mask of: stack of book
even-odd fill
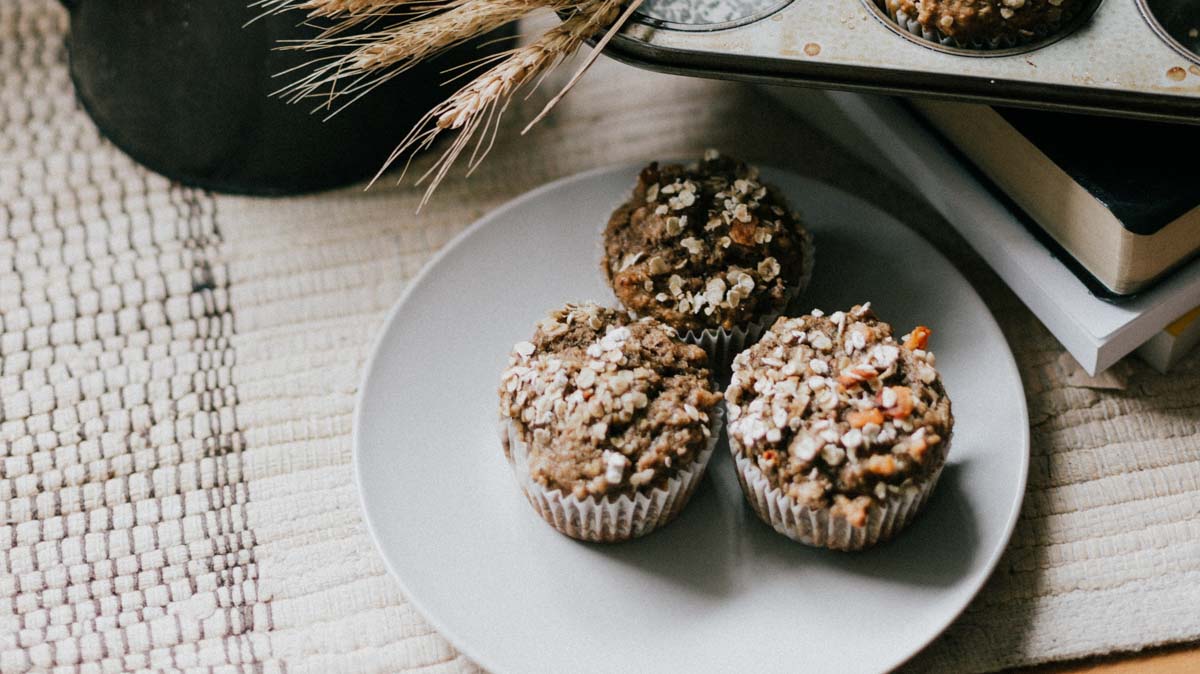
[[[1133,351],[1164,373],[1200,341],[1200,163],[1190,156],[1200,145],[1200,126],[1187,126],[929,100],[907,101],[847,93],[773,88],[769,92],[864,159],[877,164],[882,158],[949,220],[1091,374],[1097,374]]]

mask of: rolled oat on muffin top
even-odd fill
[[[931,331],[919,326],[897,343],[890,325],[876,319],[866,304],[825,316],[819,311],[798,318],[780,318],[758,343],[734,359],[732,380],[726,392],[730,436],[775,488],[802,506],[834,509],[856,526],[863,526],[872,505],[936,476],[945,461],[953,422],[950,402],[926,344]]]
[[[901,11],[910,17],[915,17],[919,25],[964,43],[992,43],[1002,40],[1013,42],[1024,42],[1038,35],[1053,31],[1061,24],[1067,12],[1072,13],[1077,10],[1080,0],[887,0],[891,12]]]
[[[651,164],[641,171],[631,198],[614,212],[605,230],[603,269],[612,289],[625,307],[642,316],[653,316],[682,332],[718,328],[728,329],[782,312],[788,299],[789,284],[797,284],[809,262],[807,258],[808,234],[777,189],[760,182],[758,169],[709,149],[697,166]]]
[[[567,305],[539,322],[532,340],[516,344],[501,379],[500,412],[528,447],[528,471],[533,481],[547,489],[557,489],[581,499],[591,496],[617,496],[660,487],[704,451],[711,435],[710,418],[721,399],[709,377],[704,350],[681,341],[673,329],[652,318],[633,319],[628,313],[591,304]],[[512,458],[507,438],[504,452]]]

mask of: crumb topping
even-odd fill
[[[500,380],[500,414],[514,423],[522,440],[528,445],[530,474],[539,484],[581,497],[628,493],[662,486],[706,448],[710,432],[710,416],[721,399],[710,381],[704,350],[683,342],[671,328],[652,318],[633,319],[626,313],[592,304],[567,305],[539,322],[532,340],[516,343]]]
[[[964,40],[987,40],[1003,37],[1015,37],[1030,38],[1036,36],[1037,31],[1052,28],[1064,19],[1064,11],[1073,10],[1077,0],[888,0],[889,8],[893,11],[900,9],[926,27],[935,28],[948,36]]]
[[[848,514],[857,525],[864,523],[871,504],[918,483],[943,464],[952,425],[951,405],[935,367],[935,355],[927,349],[930,329],[920,326],[896,342],[891,326],[874,318],[868,303],[825,316],[819,309],[799,318],[780,318],[756,345],[734,358],[731,383],[725,393],[729,417],[729,434],[739,440],[745,453],[772,483],[798,502],[815,507],[833,506]]]
[[[606,229],[603,268],[612,288],[625,306],[639,315],[653,316],[683,331],[719,327],[728,328],[783,309],[788,282],[798,278],[802,269],[806,232],[777,190],[759,181],[758,169],[708,149],[699,165],[690,166],[649,164],[639,176],[631,199],[614,211]]]

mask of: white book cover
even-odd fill
[[[898,169],[892,176],[902,177],[951,223],[1059,340],[1089,374],[1097,375],[1160,333],[1175,320],[1200,305],[1200,262],[1193,261],[1144,293],[1117,303],[1098,298],[1044,246],[949,150],[898,101],[881,96],[791,88],[766,87],[771,94],[867,162],[877,164],[882,160]]]

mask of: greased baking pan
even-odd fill
[[[1026,44],[1000,49],[968,49],[943,45],[906,32],[873,0],[645,0],[636,17],[612,41],[605,53],[641,67],[668,72],[742,80],[911,95],[1111,114],[1200,124],[1200,0],[1089,0],[1054,33]]]

